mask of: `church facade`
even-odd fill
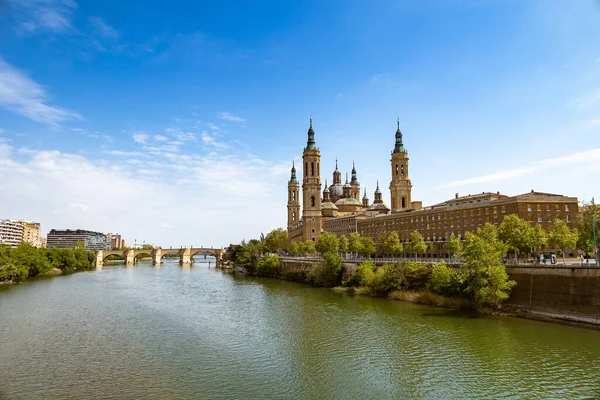
[[[302,183],[298,180],[296,166],[292,166],[291,177],[288,183],[288,232],[291,239],[296,242],[309,240],[315,242],[321,233],[329,226],[336,226],[350,217],[387,215],[393,212],[401,212],[420,206],[419,202],[411,203],[411,196],[412,184],[408,176],[409,166],[408,154],[402,142],[402,134],[399,127],[399,120],[395,138],[395,146],[391,154],[392,179],[389,186],[392,204],[392,209],[383,202],[378,182],[374,196],[374,202],[370,204],[366,191],[360,200],[361,190],[357,175],[356,167],[353,163],[350,181],[347,173],[342,185],[342,175],[338,168],[337,159],[333,175],[332,184],[328,186],[326,181],[322,192],[320,174],[320,152],[316,145],[315,136],[311,117],[307,137],[307,144],[303,151],[302,162]],[[303,190],[300,194],[300,185]]]

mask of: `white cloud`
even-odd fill
[[[141,132],[137,132],[132,135],[133,140],[138,143],[145,144],[149,137],[149,135],[145,133]]]
[[[102,36],[109,38],[117,38],[119,35],[115,29],[109,25],[100,17],[94,16],[96,17],[90,17],[89,20],[90,23],[96,32]]]
[[[175,133],[175,137],[181,141],[191,141],[196,139],[195,135],[191,132],[180,132],[176,134]]]
[[[42,230],[46,232],[53,228],[78,228],[109,232],[120,232],[130,241],[137,240],[164,246],[201,245],[225,246],[270,230],[285,224],[285,175],[289,167],[265,162],[252,156],[188,155],[184,157],[173,156],[169,159],[144,160],[133,163],[106,163],[96,162],[82,156],[54,151],[43,151],[24,149],[14,158],[10,145],[0,144],[0,207],[8,218],[30,217],[42,223]],[[200,225],[211,229],[197,229]]]
[[[167,141],[168,139],[168,138],[162,135],[154,135],[154,140],[157,141]]]
[[[50,31],[59,33],[67,31],[71,29],[71,19],[73,14],[77,7],[76,1],[72,0],[7,0],[8,10],[14,17],[17,22],[19,30],[23,32],[31,32]]]
[[[0,57],[0,106],[26,117],[37,122],[53,126],[59,126],[60,123],[68,120],[81,119],[79,115],[73,111],[48,104],[48,97],[43,87],[12,66],[5,62]]]
[[[216,141],[215,139],[215,135],[207,132],[202,132],[201,137],[202,142],[207,145],[213,146],[217,148],[221,148],[225,149],[230,147],[226,144],[221,142]]]
[[[579,170],[584,166],[598,166],[600,162],[600,148],[590,150],[559,157],[537,161],[520,168],[515,168],[465,179],[444,183],[440,187],[453,187],[477,184],[482,183],[490,183],[518,179],[532,174],[549,173],[554,173],[558,167],[559,172],[567,172],[570,165],[577,165]]]
[[[221,112],[218,114],[218,118],[229,121],[238,122],[245,122],[245,119],[242,118],[234,115],[232,113],[226,112]]]

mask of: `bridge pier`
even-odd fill
[[[96,250],[96,258],[95,262],[96,270],[102,270],[103,264],[103,252],[102,250],[98,250],[97,252]]]
[[[182,265],[187,264],[191,264],[191,249],[186,247],[180,255],[180,264]]]
[[[160,265],[161,263],[162,255],[162,251],[160,248],[154,250],[152,255],[153,259],[153,265]]]
[[[135,251],[134,249],[130,249],[128,250],[127,250],[124,256],[126,265],[130,266],[131,265],[135,265],[135,255],[136,257]]]

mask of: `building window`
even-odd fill
[[[556,212],[560,212],[559,207],[559,205],[557,204],[555,204],[555,210]]]
[[[497,214],[497,207],[493,207],[493,214]]]
[[[505,206],[502,206],[502,213],[503,213],[507,212],[505,210]]]
[[[406,200],[403,196],[402,201],[402,208],[406,208]]]
[[[541,212],[541,206],[540,204],[536,204],[536,210],[537,212]]]
[[[295,221],[296,219],[296,214],[294,211],[292,214],[292,221]]]
[[[311,198],[311,206],[314,207],[315,205],[315,198],[313,195]]]
[[[311,162],[311,176],[314,176],[314,162]]]
[[[565,211],[568,212],[569,210],[569,205],[565,205]]]
[[[542,216],[538,216],[538,221],[536,222],[541,223],[543,222],[543,220]]]
[[[527,204],[527,211],[529,212],[533,211],[532,210],[531,204]]]
[[[552,217],[550,216],[547,217],[547,222],[550,223],[552,222]]]

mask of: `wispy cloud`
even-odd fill
[[[238,122],[245,122],[245,119],[242,118],[232,114],[233,113],[225,112],[221,112],[219,113],[218,114],[218,118],[229,121]]]
[[[563,168],[567,166],[576,164],[581,165],[597,165],[600,161],[600,148],[577,153],[570,155],[541,160],[519,168],[509,169],[493,173],[456,181],[452,181],[441,185],[441,187],[453,187],[483,183],[490,183],[520,178],[534,173],[545,172],[550,172],[556,168]]]
[[[145,144],[146,144],[147,141],[149,137],[149,135],[143,132],[135,132],[132,136],[133,140],[138,143]]]
[[[71,19],[73,14],[77,7],[76,1],[72,0],[6,0],[9,10],[17,22],[17,29],[21,32],[27,32],[31,33],[43,31],[49,31],[61,33],[71,29]]]
[[[215,136],[214,134],[211,134],[205,131],[206,132],[202,132],[201,137],[202,142],[206,145],[209,145],[218,148],[228,148],[230,147],[226,144],[221,142],[216,141]]]
[[[100,35],[109,38],[116,38],[120,35],[114,28],[107,23],[100,17],[95,16],[89,18],[89,22],[95,31]]]
[[[53,126],[59,126],[60,123],[68,120],[81,119],[80,115],[70,110],[52,105],[48,104],[48,97],[43,87],[34,81],[17,69],[5,62],[0,57],[0,106],[26,117],[37,122]]]
[[[168,138],[162,135],[154,135],[154,140],[157,141],[167,141],[168,139]]]

